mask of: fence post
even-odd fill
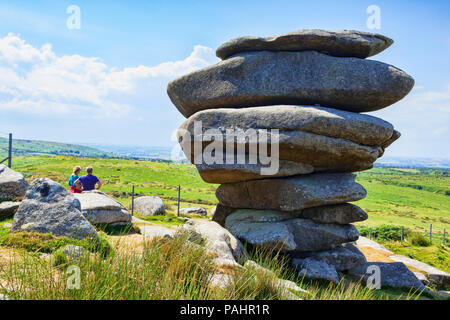
[[[178,198],[177,213],[177,217],[181,216],[180,215],[180,185],[178,185]]]
[[[404,238],[403,226],[401,226],[401,245],[403,245],[403,236]]]
[[[12,133],[9,133],[9,141],[8,158],[8,167],[11,168],[12,164]]]
[[[371,241],[371,230],[369,230],[369,238]]]
[[[132,197],[131,210],[131,214],[133,217],[134,213],[134,201],[135,191],[135,187],[133,184],[132,189]]]
[[[446,231],[444,228],[443,237],[443,246],[445,246],[446,238]]]
[[[432,243],[432,224],[430,224],[430,230],[429,239],[431,245]]]

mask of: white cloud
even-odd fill
[[[50,44],[45,44],[38,48],[27,43],[17,35],[10,34],[0,39],[0,110],[5,110],[36,114],[48,113],[57,114],[65,114],[88,111],[95,116],[108,117],[121,117],[148,104],[153,99],[164,99],[166,94],[164,89],[168,81],[179,76],[209,65],[218,61],[211,48],[198,45],[194,47],[193,52],[184,60],[162,63],[152,67],[142,65],[118,70],[105,64],[100,58],[75,55],[58,56],[54,53]],[[150,90],[155,87],[159,90]]]

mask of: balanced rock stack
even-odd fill
[[[237,38],[220,46],[216,53],[223,61],[172,81],[168,86],[168,94],[179,111],[188,118],[178,131],[179,140],[187,157],[196,165],[202,178],[207,182],[221,184],[215,193],[219,201],[213,219],[250,246],[277,249],[292,256],[293,263],[304,273],[313,277],[327,269],[328,279],[336,281],[335,271],[344,271],[365,263],[365,257],[349,243],[358,239],[358,232],[351,223],[367,219],[367,214],[351,202],[366,197],[366,190],[355,181],[353,172],[371,169],[375,160],[383,155],[384,149],[401,136],[390,123],[378,118],[360,113],[382,109],[402,99],[413,88],[414,80],[408,74],[393,66],[366,58],[382,51],[393,43],[392,39],[376,34],[354,31],[303,30],[266,38],[248,37]],[[230,129],[241,132],[256,131],[259,138],[264,131],[268,142],[267,150],[248,136],[241,139],[224,134]],[[245,162],[239,161],[236,150],[245,152]],[[265,157],[250,161],[262,151],[270,151]],[[275,161],[279,170],[266,170]],[[204,159],[205,153],[212,154],[214,161]],[[204,139],[212,131],[214,138]],[[196,130],[201,123],[201,131]]]

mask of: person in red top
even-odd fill
[[[75,193],[80,193],[82,192],[82,188],[81,184],[78,188],[75,186],[75,182],[79,179],[79,174],[81,170],[81,166],[77,166],[73,168],[73,174],[71,175],[69,180],[68,183],[70,187],[70,192]]]

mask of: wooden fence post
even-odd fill
[[[177,213],[177,217],[181,216],[180,215],[180,185],[178,185],[178,200]]]
[[[132,217],[134,214],[134,201],[135,191],[135,187],[133,184],[132,189],[132,198],[131,211]]]
[[[432,243],[432,224],[430,224],[430,230],[429,239],[431,245]]]
[[[8,158],[8,167],[11,168],[12,164],[12,133],[9,133],[9,141]]]
[[[401,226],[401,245],[403,245],[403,239],[404,235],[403,226]]]
[[[445,246],[446,238],[446,231],[444,228],[443,237],[443,246]]]

